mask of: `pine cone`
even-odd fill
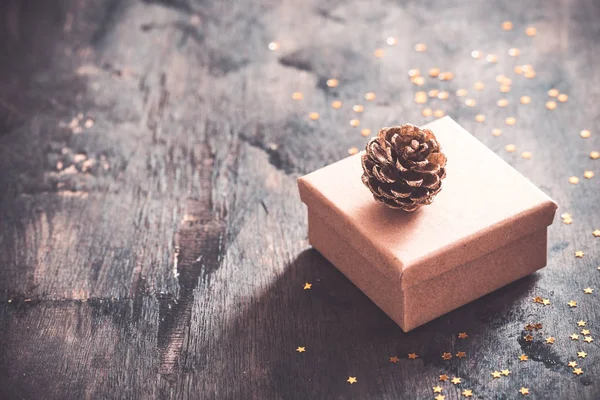
[[[426,129],[422,129],[410,124],[400,126],[380,129],[377,137],[370,140],[366,147],[366,151],[361,157],[363,170],[362,181],[372,192],[375,200],[382,202],[389,207],[411,212],[423,205],[431,204],[435,196],[441,189],[441,181],[445,176],[446,156],[440,152],[440,147],[432,131]]]

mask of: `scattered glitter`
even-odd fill
[[[415,353],[409,353],[408,356],[408,358],[412,360],[416,360],[418,357],[419,356]]]
[[[558,101],[563,103],[567,101],[568,99],[568,95],[567,95],[563,93],[562,93],[558,95],[557,98]]]
[[[441,71],[440,68],[430,68],[428,72],[429,76],[432,77],[438,77]]]
[[[495,136],[500,136],[502,133],[501,129],[495,128],[492,131],[492,135]]]
[[[295,350],[300,353],[307,351],[305,349],[305,348],[306,347],[299,347]]]
[[[437,89],[432,89],[428,91],[428,96],[432,98],[438,97],[436,96],[439,94],[439,90]]]
[[[574,374],[579,375],[583,374],[583,372],[581,368],[574,368],[573,371]]]
[[[397,38],[393,37],[389,37],[386,39],[386,43],[391,46],[396,45],[397,43]]]
[[[491,372],[491,374],[493,378],[493,379],[497,379],[501,378],[501,372],[496,370],[496,371]]]
[[[550,110],[551,110],[555,109],[557,105],[556,102],[552,101],[547,101],[546,104],[546,108]]]
[[[509,103],[507,99],[499,99],[496,103],[498,107],[506,107],[508,104]]]
[[[577,352],[578,358],[585,358],[587,357],[587,353],[583,351],[579,352]]]
[[[476,101],[474,99],[470,98],[469,98],[465,100],[465,104],[470,107],[474,107],[476,105]]]
[[[585,170],[583,175],[586,179],[590,179],[594,177],[595,175],[593,171],[587,170]]]
[[[423,91],[420,91],[415,93],[414,100],[416,103],[421,104],[425,103],[427,100],[427,93]]]
[[[458,89],[456,92],[456,96],[461,97],[463,97],[467,95],[468,93],[466,89]]]
[[[575,333],[572,334],[568,336],[572,339],[570,340],[579,340],[579,335]]]
[[[340,109],[342,106],[342,102],[338,100],[336,100],[331,103],[331,104],[334,109]]]
[[[587,322],[582,320],[581,320],[577,322],[577,326],[581,327],[586,326]]]
[[[576,365],[578,365],[576,361],[570,361],[568,364],[569,367],[574,368],[578,366]]]
[[[456,357],[460,359],[466,357],[466,352],[462,351],[458,351],[460,352],[457,352]]]
[[[445,374],[441,374],[443,375],[439,375],[439,381],[443,381],[445,382],[447,381],[449,377]]]
[[[355,377],[350,376],[347,381],[347,382],[351,384],[356,383],[357,383],[357,378]]]
[[[586,129],[585,129],[580,132],[580,137],[583,138],[589,138],[591,135],[591,131],[590,131]]]
[[[475,117],[475,121],[478,122],[484,122],[485,120],[485,116],[482,114],[477,114]]]
[[[300,92],[294,92],[292,95],[292,99],[297,100],[302,100],[303,98],[303,94]]]
[[[358,113],[362,113],[364,110],[364,106],[360,105],[353,105],[352,109],[353,109],[354,112]]]
[[[583,340],[587,343],[589,343],[593,342],[593,338],[590,336],[586,336]]]
[[[310,114],[309,112],[309,118],[314,121],[314,120],[318,120],[320,116],[319,113],[315,112],[311,112]]]
[[[589,287],[584,289],[583,288],[583,292],[586,294],[591,294],[593,293],[593,289]]]
[[[545,339],[547,345],[548,344],[554,344],[555,342],[555,338],[553,337],[549,337]]]
[[[333,88],[333,87],[337,87],[339,85],[339,81],[336,79],[334,78],[326,80],[326,84],[327,86]]]
[[[274,51],[278,50],[279,46],[278,42],[270,42],[268,45],[269,50]]]
[[[377,95],[373,92],[369,92],[364,95],[366,96],[364,96],[367,101],[371,101],[375,100],[376,96]]]
[[[532,155],[532,153],[527,151],[523,151],[521,155],[523,159],[531,159]]]
[[[363,128],[365,129],[362,129],[360,133],[361,133],[361,136],[366,137],[370,135],[371,134],[371,130],[367,128]]]
[[[508,51],[509,56],[514,57],[519,56],[520,54],[520,50],[517,48],[510,48]]]
[[[374,56],[377,58],[382,58],[384,55],[384,50],[379,48],[374,51]]]
[[[572,184],[578,184],[579,182],[579,178],[575,176],[571,176],[570,178],[569,176],[569,182]]]
[[[434,116],[435,117],[440,118],[444,116],[445,114],[445,112],[444,111],[440,109],[436,109],[433,114]]]
[[[430,108],[425,108],[422,110],[422,114],[424,117],[428,117],[432,116],[433,112],[434,111]]]
[[[511,126],[515,125],[516,121],[517,120],[513,117],[507,117],[505,120],[505,124]]]
[[[461,378],[455,377],[451,379],[451,382],[455,385],[462,383],[461,380]]]
[[[511,371],[507,369],[502,369],[504,370],[501,370],[502,375],[507,376],[511,373]]]
[[[513,28],[513,23],[510,21],[504,21],[502,24],[502,29],[506,31],[512,30]]]
[[[444,352],[442,355],[443,360],[450,360],[452,358],[452,354],[450,353]]]
[[[468,334],[465,332],[461,332],[458,334],[458,338],[460,339],[464,339],[468,338]]]
[[[360,125],[360,121],[357,119],[351,119],[349,122],[349,124],[353,127],[358,127]]]
[[[307,282],[307,283],[304,284],[303,289],[306,290],[310,290],[312,286],[312,284],[311,284]]]
[[[530,393],[529,394],[529,389],[524,387],[521,387],[521,389],[519,389],[519,392],[523,395],[529,395]]]
[[[600,237],[600,229],[597,229],[592,232],[592,233],[594,237]]]
[[[414,47],[415,51],[420,52],[425,52],[427,49],[427,45],[424,43],[416,43]]]
[[[578,258],[582,258],[585,254],[584,252],[579,250],[580,251],[576,251],[575,253],[575,257]]]
[[[353,155],[357,154],[358,152],[358,148],[354,147],[352,147],[348,149],[348,154]]]
[[[496,63],[497,61],[497,56],[493,54],[488,54],[486,57],[486,61],[490,63]]]
[[[401,360],[396,356],[392,356],[394,357],[390,357],[389,360],[390,363],[394,363],[395,364]]]
[[[553,97],[557,97],[559,93],[559,91],[557,89],[553,88],[549,90],[548,90],[547,94],[549,95],[547,96]]]
[[[521,96],[520,100],[521,104],[523,104],[525,105],[530,103],[531,102],[531,98],[528,96]]]
[[[526,28],[525,33],[526,35],[531,37],[536,36],[537,32],[537,29],[534,27],[531,26]]]
[[[446,91],[440,91],[437,96],[438,99],[445,100],[449,98],[449,93]]]
[[[474,50],[471,53],[471,57],[475,59],[480,59],[483,55],[482,51]]]
[[[434,393],[441,393],[443,390],[443,388],[439,386],[436,386],[432,388]]]
[[[520,357],[519,355],[519,359],[522,363],[523,362],[528,360],[528,356],[524,354],[523,353]]]
[[[572,300],[567,303],[570,308],[573,308],[577,307],[577,302]]]
[[[512,153],[516,151],[516,146],[513,144],[508,144],[505,146],[505,150],[510,153]]]

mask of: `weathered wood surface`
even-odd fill
[[[163,398],[192,399],[432,398],[439,373],[462,377],[462,385],[443,384],[446,399],[459,399],[461,389],[472,388],[476,398],[517,399],[520,386],[530,387],[531,398],[566,399],[598,398],[600,320],[597,295],[583,295],[582,287],[600,288],[598,240],[590,232],[600,227],[598,177],[570,186],[568,177],[600,169],[588,152],[600,149],[599,70],[600,4],[594,0],[511,2],[316,2],[225,0],[215,2],[106,0],[4,1],[0,7],[0,399]],[[574,214],[572,226],[556,221],[549,231],[549,267],[406,335],[306,242],[306,213],[296,191],[296,177],[344,157],[349,146],[361,147],[365,140],[349,123],[352,103],[366,104],[360,126],[373,129],[399,122],[426,122],[412,96],[417,89],[406,78],[407,69],[437,67],[455,72],[455,79],[424,88],[469,89],[479,105],[470,109],[456,96],[434,102],[560,203],[559,211]],[[569,94],[569,100],[551,112],[544,107],[551,86]],[[569,340],[579,319],[587,320],[595,343]],[[545,327],[532,344],[522,340],[524,324],[541,321]],[[533,63],[538,76],[530,81],[512,73],[515,64]],[[590,355],[578,361],[585,373],[577,378],[566,364],[582,349]],[[493,77],[502,73],[514,79],[511,93],[501,94]],[[473,49],[498,55],[497,65],[469,57]],[[465,350],[468,358],[443,362],[441,352]],[[490,371],[509,367],[511,376],[492,381]],[[536,294],[552,300],[547,308],[530,301]],[[539,34],[531,39],[523,34],[526,25],[536,26]],[[427,53],[415,53],[412,48],[416,42],[428,43]],[[503,20],[513,20],[514,30],[506,33],[499,28]],[[345,102],[343,110],[333,110],[328,104],[336,98]],[[366,103],[362,96],[367,91],[377,92],[377,101]],[[324,82],[331,77],[339,78],[340,86],[329,89]],[[494,106],[501,96],[511,100],[507,109]],[[515,127],[503,127],[505,116],[517,117]],[[518,104],[522,93],[533,97],[530,106]],[[522,50],[517,59],[506,56],[510,46]],[[579,130],[590,128],[593,137],[580,140]],[[385,46],[387,36],[400,37],[395,47]],[[485,81],[485,90],[474,93],[475,80]],[[480,111],[488,117],[482,125],[472,119]],[[307,119],[309,110],[322,114],[318,122]],[[517,144],[517,154],[503,151],[507,143]],[[378,46],[386,51],[382,60],[372,56]],[[455,338],[459,330],[470,333],[466,342]],[[295,90],[305,94],[301,102],[290,99]],[[495,126],[505,130],[500,138],[490,135]],[[273,53],[266,45],[277,40],[281,47]],[[541,344],[550,335],[557,337],[556,345]],[[533,153],[531,161],[518,156],[524,149]],[[410,351],[421,355],[415,362],[405,359]],[[531,360],[520,364],[516,357],[524,352]],[[579,248],[587,253],[581,260],[572,256]],[[580,302],[576,310],[566,307],[570,299]],[[387,360],[395,354],[402,358],[396,366]],[[304,282],[314,283],[311,291],[301,290]],[[359,383],[348,385],[347,376],[356,376]],[[296,346],[306,346],[306,353],[295,353]]]

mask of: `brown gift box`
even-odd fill
[[[362,167],[359,153],[301,177],[298,182],[301,199],[308,206],[309,243],[332,263],[398,324],[404,331],[408,331],[516,280],[530,274],[546,265],[547,227],[552,223],[557,206],[550,198],[450,118],[446,117],[424,126],[433,131],[448,159],[442,190],[431,205],[424,206],[412,213],[391,209],[374,200],[369,190],[361,182]]]

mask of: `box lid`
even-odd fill
[[[449,117],[445,117],[424,126],[434,132],[443,151],[447,156],[447,175],[442,184],[442,190],[431,205],[424,206],[412,213],[391,209],[374,200],[369,190],[362,183],[361,153],[347,158],[299,178],[298,184],[302,201],[350,245],[390,277],[400,275],[403,289],[440,275],[458,266],[476,259],[552,223],[558,205],[528,180]]]

